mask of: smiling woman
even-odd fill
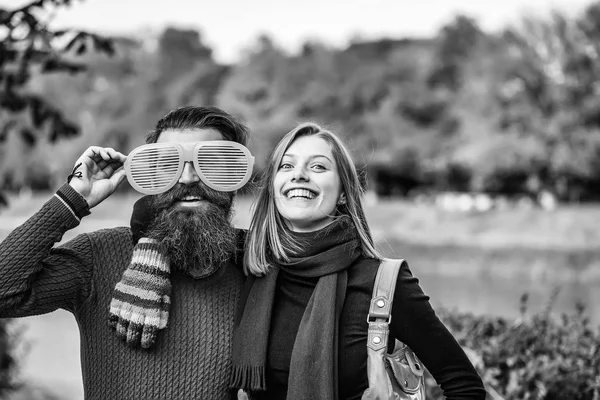
[[[245,268],[250,272],[241,299],[245,306],[234,331],[232,388],[239,389],[238,398],[243,400],[249,390],[253,399],[322,399],[326,400],[361,399],[370,387],[367,365],[368,314],[375,280],[382,257],[375,248],[361,201],[362,189],[355,166],[346,148],[336,135],[312,123],[304,123],[291,130],[277,145],[267,165],[250,225],[245,248]],[[436,315],[406,262],[402,262],[397,279],[389,278],[396,286],[390,321],[390,344],[399,339],[414,351],[442,388],[447,399],[485,399],[485,392],[480,378],[462,349]]]
[[[294,239],[292,232],[312,232],[325,227],[335,220],[343,216],[350,218],[361,243],[362,251],[369,257],[380,258],[374,246],[361,202],[363,192],[355,166],[349,153],[342,141],[334,134],[313,123],[304,123],[299,125],[282,138],[271,155],[264,172],[265,181],[262,191],[258,193],[255,212],[251,223],[246,254],[246,267],[253,273],[261,275],[267,272],[270,267],[268,251],[277,259],[289,261],[286,248],[300,250],[303,246]],[[266,247],[259,243],[268,243]]]

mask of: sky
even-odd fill
[[[392,38],[433,36],[459,12],[475,19],[483,29],[489,32],[497,31],[511,24],[517,24],[525,16],[543,16],[555,9],[576,16],[593,0],[251,0],[74,0],[72,7],[60,9],[53,17],[51,26],[81,28],[107,34],[126,34],[131,32],[153,34],[160,31],[167,25],[198,29],[202,33],[203,41],[212,48],[216,59],[223,62],[235,62],[241,51],[253,45],[259,35],[265,33],[271,36],[278,45],[291,52],[297,51],[307,39],[317,40],[335,47],[345,46],[353,38],[374,39],[384,37]],[[31,0],[0,0],[0,7],[11,8],[31,2]]]

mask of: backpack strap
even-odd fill
[[[389,324],[391,321],[391,312],[397,277],[401,266],[405,261],[402,259],[390,259],[386,258],[381,261],[376,277],[367,321],[369,325],[368,332],[367,346],[375,351],[387,348],[389,333]]]

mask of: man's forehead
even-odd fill
[[[180,143],[193,142],[217,140],[224,140],[223,135],[217,130],[213,128],[189,128],[179,130],[169,129],[162,132],[157,139],[157,143],[180,142]]]

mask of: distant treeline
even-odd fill
[[[115,38],[113,57],[88,52],[79,56],[89,67],[88,71],[78,74],[33,74],[27,88],[52,104],[81,129],[79,136],[50,143],[46,134],[30,135],[34,111],[20,113],[18,124],[0,124],[5,141],[0,146],[0,182],[5,189],[54,188],[69,172],[77,156],[90,144],[110,146],[125,152],[142,143],[145,134],[166,111],[185,104],[216,105],[243,118],[254,132],[250,147],[257,159],[257,172],[263,167],[267,155],[281,136],[301,121],[313,120],[344,136],[354,154],[357,167],[366,172],[368,187],[382,194],[409,194],[415,190],[481,191],[506,194],[550,192],[565,201],[600,200],[600,3],[593,3],[580,15],[572,17],[556,12],[549,17],[529,17],[499,33],[483,32],[474,19],[458,15],[430,39],[355,41],[342,50],[314,41],[306,42],[298,53],[291,54],[280,48],[274,38],[260,36],[234,66],[216,63],[211,50],[198,31],[172,27],[163,31],[158,38]]]

